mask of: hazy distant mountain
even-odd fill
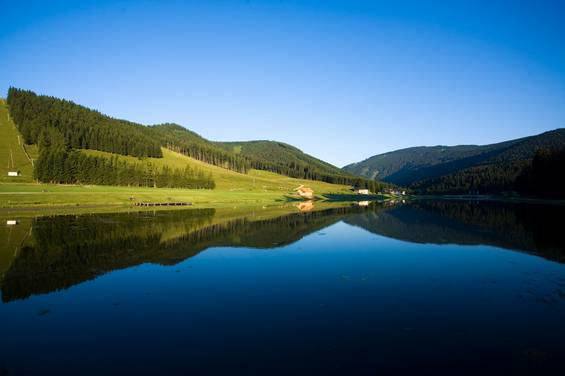
[[[483,192],[494,192],[510,188],[524,167],[528,164],[539,149],[557,150],[565,147],[565,127],[533,136],[527,137],[494,144],[484,145],[437,146],[427,147],[414,147],[377,155],[360,162],[345,166],[343,170],[349,173],[413,188],[430,193],[466,193],[470,190],[477,190]]]

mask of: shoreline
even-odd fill
[[[565,205],[565,199],[552,199],[529,197],[513,197],[494,195],[412,195],[407,197],[412,200],[444,200],[477,201],[504,202],[537,204],[554,205]]]

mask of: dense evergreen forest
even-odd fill
[[[532,160],[492,163],[461,170],[445,176],[420,181],[411,186],[417,191],[432,194],[474,194],[516,192],[524,196],[546,198],[565,198],[565,176],[562,172],[565,167],[565,149],[552,149],[542,148],[537,150]]]
[[[8,95],[10,114],[27,144],[34,143],[38,145],[40,153],[34,167],[34,178],[42,182],[52,183],[113,185],[178,188],[214,188],[215,184],[211,176],[187,167],[182,170],[165,167],[160,169],[141,159],[145,157],[162,157],[161,145],[144,126],[121,120],[116,120],[68,101],[45,96],[38,96],[32,92],[10,88]],[[141,158],[139,163],[127,163],[116,158],[111,159],[89,156],[81,153],[76,149],[92,149],[133,156]]]
[[[558,198],[565,199],[565,148],[559,150],[554,150],[540,149],[536,154],[531,164],[527,167],[523,169],[522,173],[518,176],[516,186],[518,191],[524,195],[541,197]]]
[[[322,181],[335,184],[351,185],[360,188],[368,188],[373,192],[377,192],[382,189],[385,185],[372,179],[368,179],[355,176],[343,171],[337,167],[309,155],[295,147],[281,142],[273,141],[260,140],[258,141],[234,142],[218,142],[217,144],[226,150],[231,151],[245,158],[252,168],[269,171],[296,178],[302,178]]]
[[[162,157],[162,146],[169,149],[207,163],[245,174],[251,168],[269,171],[292,177],[367,188],[374,192],[379,191],[383,185],[371,179],[360,178],[342,171],[338,168],[304,153],[298,149],[286,144],[270,141],[253,141],[246,143],[230,143],[212,142],[176,124],[164,124],[147,126],[113,118],[69,101],[41,95],[25,90],[9,88],[7,101],[11,117],[28,144],[39,144],[41,155],[37,165],[35,175],[38,180],[46,182],[188,187],[209,188],[214,186],[210,176],[204,176],[196,171],[182,171],[158,170],[141,162],[131,166],[115,161],[103,161],[99,158],[83,156],[73,150],[90,149],[138,157]],[[90,166],[91,171],[85,173],[77,166]]]
[[[39,142],[40,138],[55,131],[63,137],[65,145],[71,148],[99,150],[119,154],[140,157],[162,157],[161,145],[151,137],[143,126],[122,120],[113,119],[98,112],[76,104],[72,102],[47,96],[39,96],[30,91],[10,88],[8,92],[7,101],[11,117],[27,144],[34,144]]]
[[[34,178],[43,182],[65,184],[87,184],[128,186],[165,188],[188,188],[195,189],[199,188],[212,189],[216,187],[212,177],[201,172],[193,170],[187,165],[183,170],[170,168],[166,166],[160,169],[154,166],[150,162],[133,164],[121,161],[116,157],[110,159],[106,158],[89,156],[74,150],[69,150],[53,148],[43,148],[41,152],[34,171]]]
[[[376,178],[410,188],[416,192],[426,194],[495,194],[504,192],[515,191],[525,194],[545,195],[556,196],[548,190],[559,186],[558,175],[565,165],[557,158],[552,162],[553,173],[541,173],[541,157],[534,157],[538,150],[547,150],[550,154],[565,147],[565,129],[557,129],[537,135],[489,145],[473,145],[416,147],[399,150],[374,156],[364,161],[344,167],[346,171],[370,178]],[[520,178],[536,158],[539,166],[530,172],[539,171],[530,177],[530,188],[524,188],[524,178]],[[540,178],[539,183],[532,180]]]
[[[152,132],[152,136],[160,142],[160,144],[169,149],[182,154],[204,162],[242,173],[246,173],[251,166],[250,162],[245,158],[233,153],[228,152],[209,141],[177,124],[162,124],[149,127]]]

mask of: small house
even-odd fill
[[[360,201],[356,204],[358,204],[358,206],[363,207],[369,206],[369,201]]]
[[[370,189],[356,189],[355,188],[354,193],[358,194],[362,194],[367,195],[370,193],[369,190]]]
[[[6,224],[9,226],[16,225],[18,224],[18,221],[16,220],[7,220]]]
[[[300,185],[300,186],[295,189],[295,190],[300,197],[308,199],[312,199],[314,196],[314,191],[310,188],[303,186],[305,185]]]
[[[20,176],[20,171],[9,171],[8,174],[9,177],[15,177]]]

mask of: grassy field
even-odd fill
[[[33,168],[32,163],[26,154],[26,151],[32,159],[36,157],[37,151],[35,146],[29,146],[25,147],[15,126],[9,117],[6,103],[4,99],[0,99],[0,183],[5,182],[16,182],[20,183],[33,181]],[[20,171],[21,176],[15,177],[8,177],[8,171]]]
[[[171,202],[175,201],[190,202],[197,206],[203,207],[244,206],[270,204],[287,201],[293,198],[293,189],[302,184],[311,187],[317,195],[333,193],[347,193],[349,187],[314,181],[296,179],[264,171],[252,170],[247,174],[241,174],[204,163],[164,149],[165,158],[150,160],[157,165],[167,165],[180,168],[187,164],[212,174],[218,186],[213,190],[199,190],[131,187],[58,185],[30,183],[0,183],[0,208],[67,206],[132,206],[136,202]],[[111,154],[95,151],[82,151],[91,155],[106,156]],[[119,157],[121,158],[135,160],[131,157]]]

